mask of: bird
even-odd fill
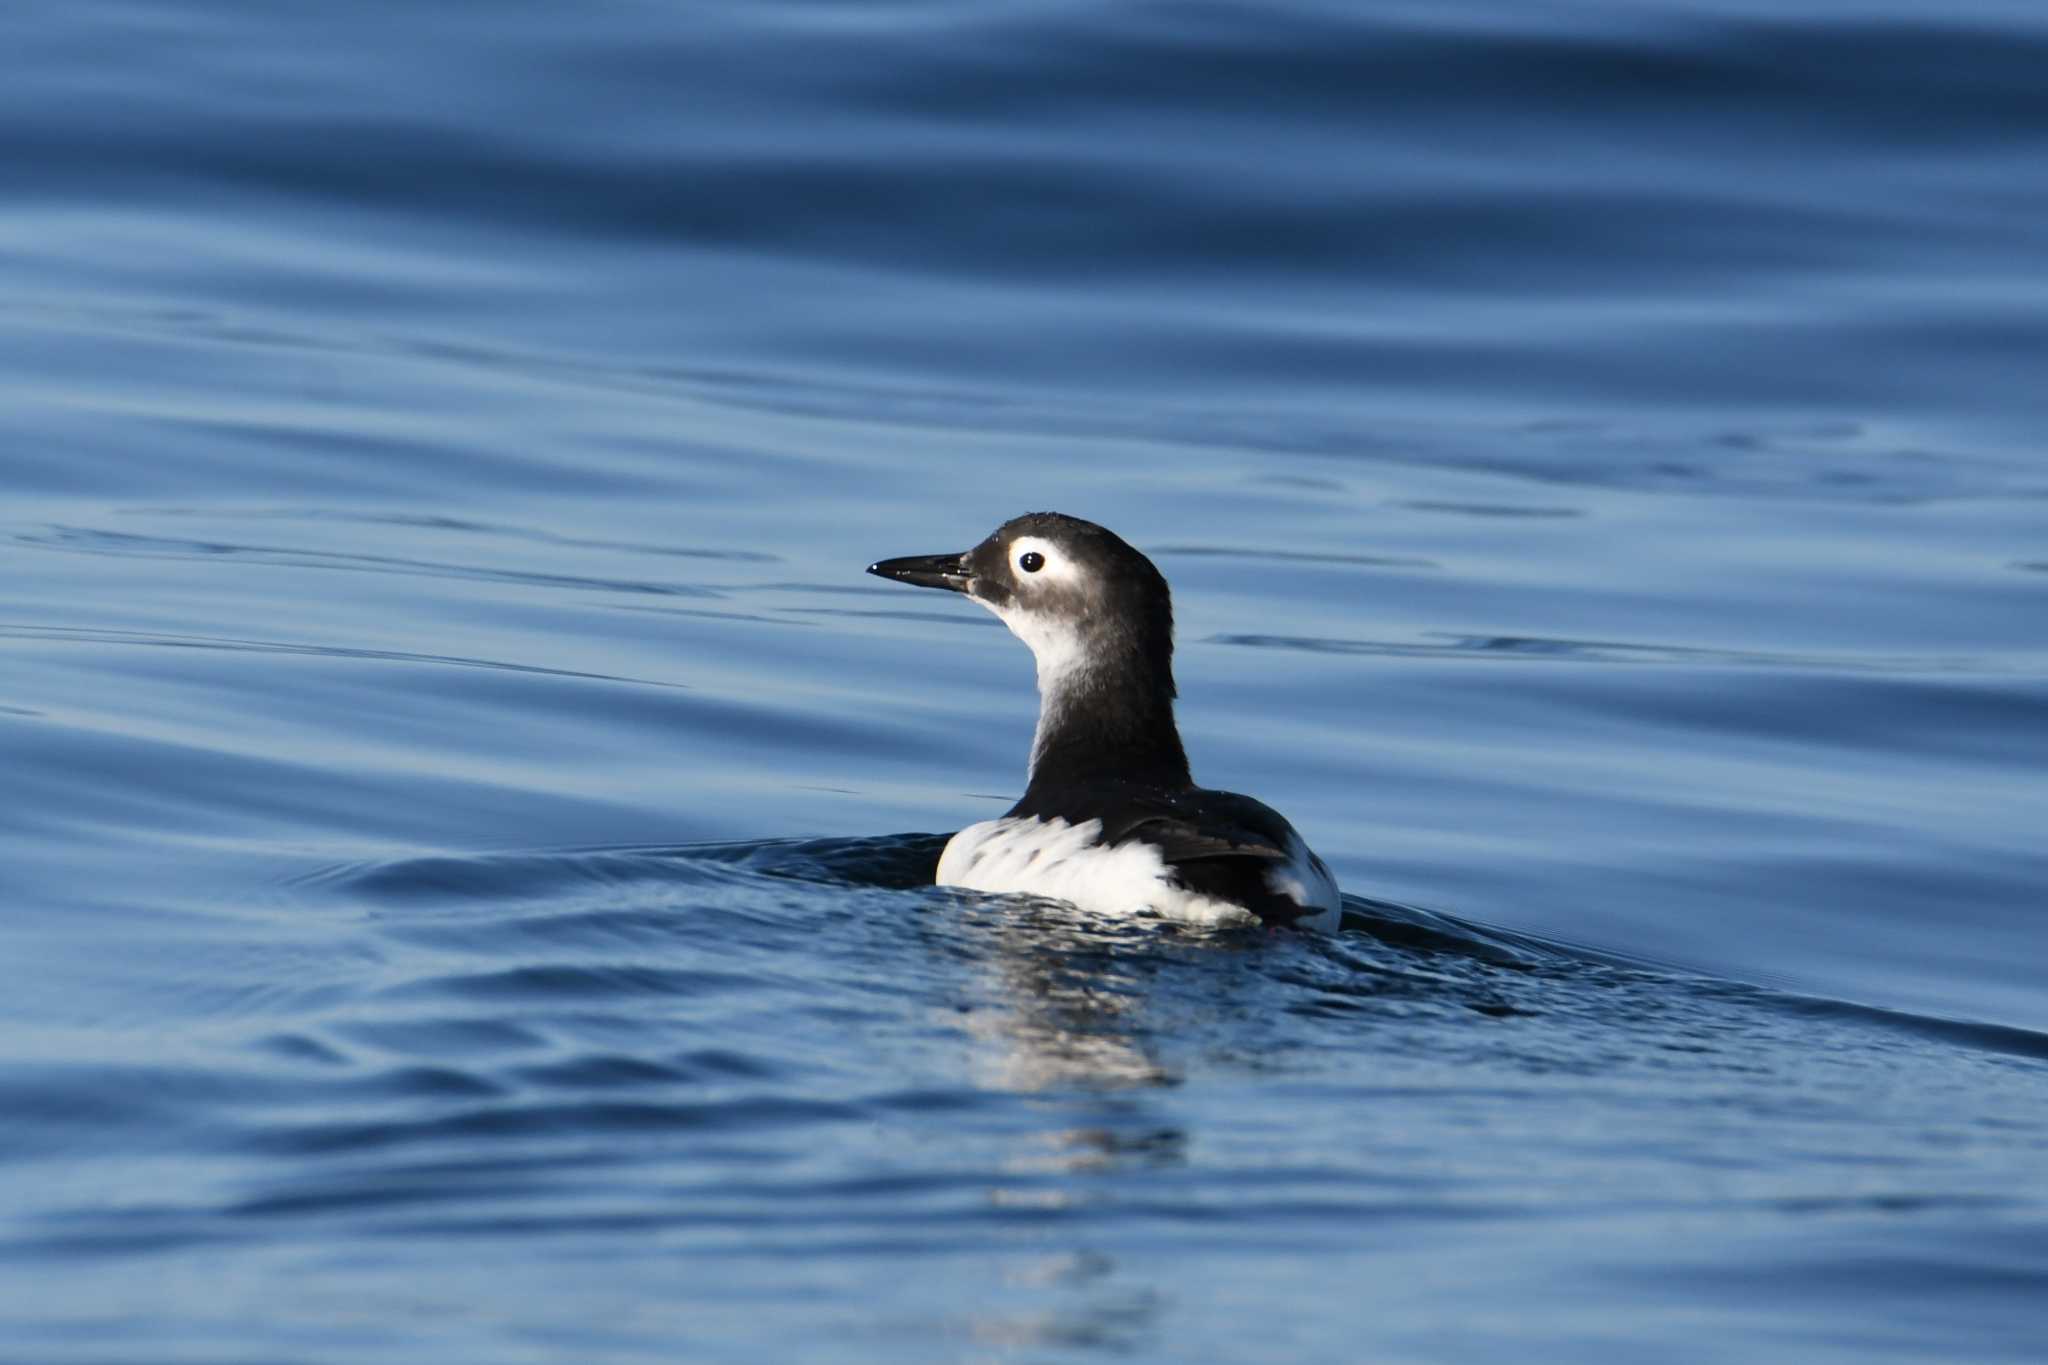
[[[1057,513],[1039,511],[1012,518],[966,552],[890,558],[871,564],[866,572],[900,583],[958,593],[995,614],[1034,654],[1040,706],[1023,795],[1003,816],[966,827],[950,837],[936,866],[936,884],[992,892],[1019,892],[1060,899],[1097,914],[1145,914],[1204,925],[1260,925],[1329,932],[1342,921],[1342,898],[1334,876],[1282,815],[1252,797],[1195,786],[1174,715],[1172,604],[1168,583],[1149,558],[1100,524]]]

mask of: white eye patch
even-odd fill
[[[1011,542],[1007,550],[1009,566],[1020,586],[1028,585],[1032,580],[1071,582],[1077,577],[1074,563],[1048,540],[1032,536],[1020,536]]]

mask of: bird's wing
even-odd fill
[[[1212,798],[1232,796],[1226,793],[1201,793],[1210,799],[1196,803],[1177,802],[1165,809],[1136,812],[1114,829],[1105,824],[1104,839],[1113,844],[1139,837],[1158,847],[1164,860],[1171,865],[1210,860],[1235,858],[1285,862],[1289,856],[1284,826],[1274,828],[1256,815],[1273,813],[1248,798],[1232,797],[1231,803],[1218,802]],[[1257,809],[1253,813],[1232,808],[1237,801]]]

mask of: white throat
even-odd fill
[[[1035,661],[1040,707],[1030,758],[1030,770],[1034,772],[1048,739],[1094,664],[1082,631],[1072,623],[1017,609],[984,603],[1033,653]]]

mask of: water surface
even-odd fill
[[[28,2],[0,17],[0,576],[0,876],[10,988],[0,1007],[0,1319],[21,1361],[888,1359],[2032,1360],[2048,1327],[2048,935],[2043,932],[2048,475],[2039,359],[2048,352],[2048,17],[2016,1],[1503,5],[875,5],[309,6]],[[1153,555],[1177,589],[1183,724],[1198,776],[1287,811],[1354,896],[1346,932],[1328,939],[1197,932],[926,886],[940,836],[1014,798],[1033,721],[1028,655],[981,612],[862,576],[876,557],[964,548],[1009,515],[1045,506],[1105,522]]]

